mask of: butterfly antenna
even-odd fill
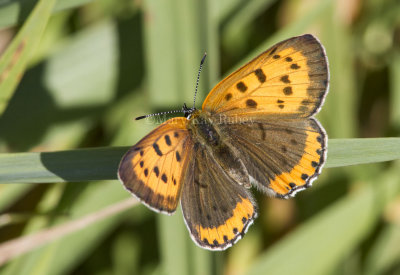
[[[195,105],[196,97],[198,89],[199,82],[201,70],[207,55],[207,53],[205,52],[202,58],[200,63],[200,67],[198,72],[196,84],[195,88],[195,92],[193,104],[193,108],[191,109],[195,109]]]
[[[206,58],[207,54],[206,52],[205,52],[201,60],[196,82],[194,99],[192,108],[188,108],[185,103],[181,110],[175,110],[157,113],[140,116],[135,118],[135,120],[139,120],[144,119],[150,117],[168,114],[176,113],[180,112],[184,113],[185,118],[186,117],[189,117],[191,113],[195,110],[195,102],[198,89],[199,82],[201,70]]]
[[[182,112],[184,111],[182,110],[171,110],[173,111],[169,111],[157,113],[151,114],[140,116],[135,118],[135,120],[139,120],[150,117],[162,115],[175,113]]]

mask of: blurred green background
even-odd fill
[[[326,49],[330,65],[331,78],[330,91],[319,117],[330,138],[379,137],[400,136],[400,3],[396,0],[337,0],[276,1],[272,0],[169,0],[94,0],[58,0],[38,45],[30,58],[26,72],[0,119],[0,152],[52,151],[103,146],[129,146],[134,144],[156,125],[145,121],[133,121],[133,117],[154,112],[179,109],[184,102],[191,104],[199,62],[204,52],[208,54],[201,78],[197,105],[198,109],[210,89],[226,75],[277,42],[303,33],[312,33],[318,37]],[[110,216],[33,250],[0,267],[0,274],[400,274],[400,161],[326,169],[312,187],[289,200],[274,199],[254,192],[259,205],[259,217],[242,240],[225,252],[211,252],[197,248],[190,238],[179,210],[171,217],[155,214],[140,204]],[[109,181],[43,184],[0,184],[0,246],[9,240],[34,233],[55,225],[62,225],[131,197],[115,179]],[[0,1],[0,51],[4,51],[30,13],[36,1]]]

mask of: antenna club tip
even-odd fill
[[[135,120],[140,120],[146,118],[146,116],[144,115],[142,116],[136,117]]]
[[[203,64],[206,58],[207,54],[205,51],[204,54],[201,60],[201,64]]]

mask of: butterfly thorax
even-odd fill
[[[191,133],[192,137],[197,141],[204,145],[208,145],[216,148],[222,145],[221,137],[217,130],[214,126],[211,117],[205,112],[200,111],[196,110],[191,116],[189,120],[188,128]]]
[[[250,183],[247,170],[235,151],[236,150],[229,145],[228,137],[224,136],[218,126],[218,119],[216,119],[206,112],[196,110],[189,119],[188,128],[192,139],[194,143],[195,150],[208,150],[209,155],[213,157],[225,172],[235,181],[239,184],[249,187]]]

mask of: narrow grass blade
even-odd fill
[[[146,59],[148,74],[149,98],[153,107],[163,108],[170,108],[170,106],[179,104],[178,109],[184,101],[191,107],[192,104],[197,71],[202,57],[206,50],[205,39],[201,39],[201,34],[205,34],[204,26],[205,22],[198,15],[198,10],[203,8],[204,3],[196,1],[167,1],[145,0],[144,5],[147,14],[151,15],[151,20],[144,20],[145,25]]]
[[[110,148],[100,148],[82,149],[56,152],[0,154],[0,183],[39,183],[87,181],[111,179],[116,179],[118,164],[123,154],[127,151],[129,147],[114,147]],[[328,168],[387,161],[400,159],[400,138],[374,138],[370,139],[335,139],[329,140],[328,149],[328,158],[326,166]]]
[[[160,215],[157,216],[159,237],[160,239],[160,246],[159,250],[162,256],[162,264],[163,274],[169,274],[184,275],[189,273],[189,264],[190,266],[187,242],[189,236],[184,224],[180,209],[178,209],[176,214],[172,216]]]
[[[0,28],[11,26],[24,21],[27,17],[29,12],[32,8],[36,1],[7,0],[9,1],[4,1],[0,2]],[[83,5],[94,0],[58,0],[55,5],[53,11],[54,12]]]
[[[372,163],[400,159],[400,138],[366,138],[362,139],[335,139],[329,140],[328,147],[328,158],[326,167],[336,167]]]
[[[39,42],[52,11],[55,1],[56,0],[40,0],[37,4],[26,22],[8,47],[8,48],[0,59],[0,115],[3,113],[19,82],[24,72],[30,57]]]
[[[30,153],[0,154],[0,182],[34,182],[38,183],[51,182],[69,182],[93,180],[116,179],[117,168],[120,160],[129,147],[117,147],[113,148],[107,148],[85,149],[58,152]]]
[[[325,47],[328,58],[330,74],[330,90],[326,102],[320,115],[321,120],[323,121],[331,135],[338,137],[346,136],[351,138],[356,136],[358,126],[357,115],[356,111],[362,99],[358,97],[361,95],[360,86],[357,76],[357,72],[352,65],[352,61],[354,46],[354,42],[350,33],[345,30],[343,25],[338,23],[334,20],[336,13],[335,9],[327,9],[323,14],[321,23],[325,28],[326,32],[321,32],[320,37]],[[337,111],[338,106],[340,106],[340,112]],[[332,116],[333,112],[336,115]]]
[[[83,217],[48,229],[45,229],[34,234],[26,236],[0,244],[0,266],[12,259],[23,254],[46,244],[76,231],[81,230],[92,224],[130,208],[138,203],[136,200],[130,199],[126,200],[107,207],[106,208]]]
[[[47,211],[52,211],[54,215],[32,217],[21,235],[28,236],[49,228],[57,228],[63,224],[69,226],[69,221],[77,221],[84,217],[100,217],[99,219],[95,218],[96,221],[87,223],[86,226],[79,228],[72,226],[74,229],[70,231],[68,230],[46,243],[37,243],[39,246],[25,254],[13,260],[2,270],[2,274],[67,274],[82,263],[76,259],[86,259],[95,253],[96,248],[100,245],[119,224],[128,217],[139,222],[144,217],[141,213],[140,208],[134,207],[130,210],[125,209],[123,213],[117,211],[103,216],[101,213],[110,206],[130,198],[133,202],[137,202],[115,181],[103,181],[101,182],[93,182],[89,184],[71,184],[63,185],[58,183],[48,190],[55,190],[59,187],[65,186],[65,190],[57,201],[47,204]],[[63,251],[63,256],[60,257],[59,251]],[[46,191],[46,198],[55,199],[48,196]],[[39,204],[43,206],[43,198]],[[46,211],[42,206],[39,210]]]

